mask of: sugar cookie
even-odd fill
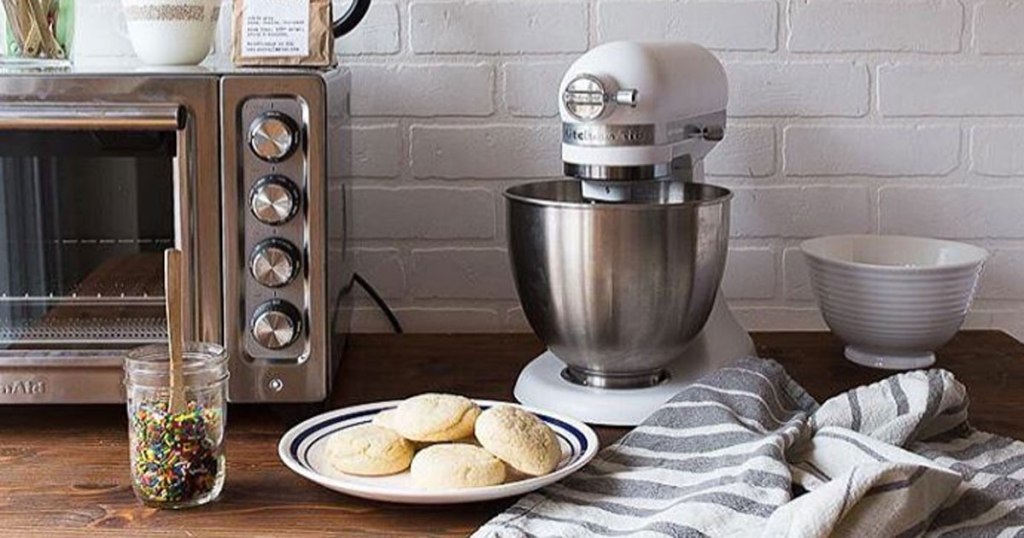
[[[476,436],[481,446],[515,469],[523,473],[534,476],[544,475],[554,470],[561,458],[561,450],[557,437],[551,428],[533,414],[518,407],[507,405],[499,405],[484,411],[479,417],[475,426]]]
[[[469,444],[438,444],[426,448],[417,453],[411,464],[411,473],[414,483],[420,487],[430,489],[465,488],[495,485],[504,482],[506,472],[504,464],[484,449]]]
[[[336,432],[328,438],[325,450],[327,460],[333,468],[344,473],[371,476],[395,474],[408,468],[414,455],[414,447],[410,442],[388,428],[372,424],[363,424]]]
[[[461,396],[447,394],[427,393],[407,399],[397,406],[390,422],[396,432],[407,439],[415,441],[426,442],[452,441],[473,435],[475,422],[480,413],[479,407],[469,399]]]
[[[394,424],[393,422],[395,413],[395,409],[393,408],[381,412],[375,415],[372,421],[373,424],[393,430],[395,430]]]

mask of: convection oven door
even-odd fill
[[[220,321],[207,319],[211,302],[220,307],[219,290],[204,289],[202,272],[211,270],[219,277],[219,255],[216,244],[201,252],[200,214],[218,211],[216,191],[211,202],[202,181],[217,184],[217,176],[200,176],[190,110],[182,103],[116,103],[92,104],[0,103],[0,403],[85,402],[114,402],[122,400],[122,356],[133,347],[166,341],[162,251],[175,246],[182,248],[187,266],[185,288],[194,291],[187,300],[186,330],[190,337],[220,341],[220,333],[206,326]],[[212,264],[199,266],[202,254],[215,257]]]

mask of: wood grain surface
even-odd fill
[[[276,443],[288,426],[320,410],[315,406],[271,406],[232,405],[228,421],[228,479],[222,498],[212,505],[182,512],[168,512],[142,507],[134,498],[129,486],[125,413],[121,406],[59,406],[37,407],[0,406],[0,536],[247,536],[464,536],[512,502],[504,501],[445,507],[401,506],[361,500],[328,491],[289,472],[277,458]],[[405,397],[425,391],[447,391],[475,397],[509,400],[518,370],[543,349],[531,335],[359,335],[352,338],[330,407]],[[939,352],[939,366],[953,371],[969,390],[973,425],[997,433],[1024,439],[1024,345],[1001,332],[964,332]],[[827,333],[763,333],[754,335],[761,356],[777,358],[804,387],[819,400],[860,384],[875,381],[892,374],[857,366],[842,359],[840,343]],[[604,428],[598,431],[606,444],[625,430]]]

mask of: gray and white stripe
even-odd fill
[[[586,468],[559,483],[524,498],[476,532],[477,537],[694,536],[1014,536],[1024,531],[1024,443],[971,429],[967,422],[968,398],[963,386],[944,370],[909,372],[836,396],[819,406],[775,361],[745,359],[713,373],[684,390],[633,431],[600,453]]]

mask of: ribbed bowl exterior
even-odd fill
[[[905,352],[932,351],[950,340],[962,325],[974,297],[984,259],[975,265],[948,267],[908,267],[853,265],[840,260],[831,260],[816,256],[806,256],[811,285],[825,321],[834,333],[847,343],[870,349]]]

